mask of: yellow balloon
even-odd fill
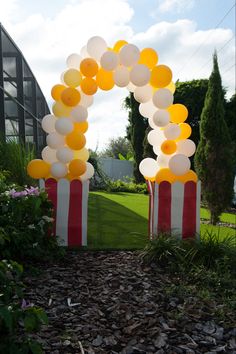
[[[51,94],[52,98],[56,101],[60,101],[61,99],[61,94],[64,90],[65,88],[66,90],[66,86],[65,86],[61,84],[56,84],[58,85],[54,85],[51,90]]]
[[[167,110],[170,114],[170,118],[171,122],[176,123],[182,123],[187,119],[188,115],[188,111],[186,107],[182,104],[173,104],[167,108]]]
[[[92,77],[96,75],[98,71],[98,65],[96,61],[94,59],[90,58],[86,58],[82,60],[80,64],[80,70],[83,75],[87,77]]]
[[[164,154],[170,155],[177,151],[177,145],[175,141],[173,140],[167,140],[165,141],[161,144],[161,149]]]
[[[92,95],[96,93],[98,88],[97,83],[94,79],[87,77],[81,81],[81,90],[87,95]]]
[[[180,137],[179,135],[178,139],[174,139],[177,141],[184,139],[185,139],[189,138],[192,132],[192,129],[190,125],[186,123],[180,123],[179,126],[181,130]]]
[[[64,72],[63,79],[66,84],[67,85],[71,87],[77,87],[79,86],[82,79],[81,72],[75,69],[71,68]]]
[[[75,151],[74,154],[74,159],[79,159],[83,161],[87,161],[89,158],[89,151],[84,147],[83,149]]]
[[[55,102],[52,107],[52,111],[55,116],[58,117],[69,117],[70,115],[70,114],[72,107],[69,107],[65,105],[61,102]]]
[[[84,147],[86,143],[86,140],[85,135],[78,131],[74,131],[72,132],[66,136],[66,142],[69,148],[70,148],[73,150],[80,150]]]
[[[172,72],[170,68],[168,66],[164,65],[158,65],[153,68],[151,72],[150,84],[154,87],[159,88],[163,88],[170,84],[170,83],[172,79]]]
[[[67,174],[64,178],[70,181],[74,180],[75,179],[79,179],[74,176],[69,172],[68,174],[67,172]]]
[[[76,131],[80,131],[81,133],[85,133],[88,129],[88,122],[86,121],[81,121],[83,122],[78,122],[74,123],[74,130]]]
[[[179,176],[176,176],[176,181],[178,181],[184,183],[189,182],[187,181],[192,181],[196,183],[197,183],[198,179],[197,175],[196,174],[193,170],[189,170],[188,172],[183,175]]]
[[[169,89],[174,95],[174,93],[176,89],[175,83],[172,81],[171,80],[170,84],[165,87],[167,89]]]
[[[96,76],[96,81],[99,88],[106,91],[111,89],[113,88],[115,84],[113,78],[113,73],[111,72],[106,71],[102,68],[100,68]]]
[[[158,56],[155,50],[151,48],[144,48],[140,53],[140,58],[138,63],[146,65],[149,69],[151,69],[157,64],[158,60]]]
[[[144,176],[145,179],[151,181],[151,182],[155,182],[155,178],[151,177]]]
[[[50,165],[43,160],[39,159],[36,159],[29,162],[27,168],[27,172],[29,176],[35,179],[45,178],[49,175],[50,171]]]
[[[86,171],[86,163],[83,161],[79,159],[73,159],[69,164],[69,171],[72,176],[79,176],[85,173]]]
[[[67,106],[73,107],[77,105],[80,102],[81,96],[79,92],[79,91],[74,88],[70,87],[67,87],[61,94],[61,99],[63,103]]]
[[[124,40],[118,40],[115,44],[113,48],[113,51],[117,53],[118,53],[123,46],[127,44],[128,44],[128,42]]]
[[[156,183],[162,183],[160,182],[166,181],[170,183],[173,183],[175,180],[175,175],[173,174],[169,168],[162,168],[162,170],[161,168],[157,174],[156,175],[156,179],[155,177]]]

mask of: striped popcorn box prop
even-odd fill
[[[184,183],[176,182],[171,184],[168,182],[164,181],[159,184],[147,180],[147,182],[149,193],[149,234],[150,240],[154,239],[156,235],[161,232],[166,232],[183,239],[193,237],[191,238],[198,237],[200,230],[200,203],[201,185],[200,181],[196,182],[191,181]]]
[[[70,181],[66,179],[61,179],[57,181],[52,178],[44,180],[40,179],[40,188],[45,190],[54,207],[54,235],[58,236],[60,245],[67,246],[87,246],[87,216],[88,202],[89,182],[88,180],[84,181],[76,180]]]

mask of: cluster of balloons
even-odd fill
[[[165,65],[158,65],[158,54],[151,48],[145,48],[140,51],[137,46],[128,43],[124,40],[117,41],[113,48],[109,48],[103,38],[97,36],[90,38],[79,54],[73,53],[66,59],[67,69],[61,74],[61,82],[52,87],[51,94],[55,102],[52,107],[53,114],[46,115],[42,121],[42,127],[47,134],[47,145],[42,152],[42,159],[32,160],[28,166],[28,174],[35,179],[53,177],[57,179],[64,178],[85,180],[91,178],[94,172],[93,166],[88,162],[89,153],[85,146],[86,142],[85,134],[88,128],[88,108],[93,102],[93,96],[99,89],[107,91],[112,89],[115,85],[119,87],[125,87],[134,94],[135,99],[140,103],[139,109],[141,114],[148,119],[152,130],[148,136],[148,141],[153,147],[154,151],[158,156],[156,160],[148,158],[143,160],[140,165],[140,170],[146,179],[159,181],[164,180],[173,181],[177,178],[190,180],[197,177],[193,171],[189,171],[190,165],[189,157],[195,152],[195,144],[187,138],[191,135],[191,127],[185,123],[188,113],[186,108],[180,104],[173,104],[173,95],[175,88],[172,78],[172,73],[169,67]]]

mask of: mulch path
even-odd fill
[[[125,354],[141,354],[209,353],[236,353],[236,325],[229,324],[215,320],[212,309],[217,305],[200,301],[194,297],[182,299],[177,296],[167,294],[165,288],[172,285],[172,279],[154,264],[150,266],[143,265],[135,252],[82,252],[68,251],[66,260],[49,264],[43,263],[38,267],[41,271],[38,276],[27,276],[24,282],[26,284],[25,299],[45,309],[49,318],[49,325],[44,327],[39,334],[35,336],[42,344],[45,352],[49,354],[71,353],[92,354],[96,353]]]

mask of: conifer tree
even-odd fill
[[[202,183],[202,189],[203,197],[207,204],[211,214],[211,221],[214,225],[219,219],[220,214],[229,206],[232,200],[233,192],[234,168],[232,146],[229,131],[224,118],[224,92],[222,88],[220,72],[219,71],[216,52],[213,56],[213,70],[209,79],[208,89],[205,100],[201,116],[200,127],[200,140],[195,157],[195,168]]]

